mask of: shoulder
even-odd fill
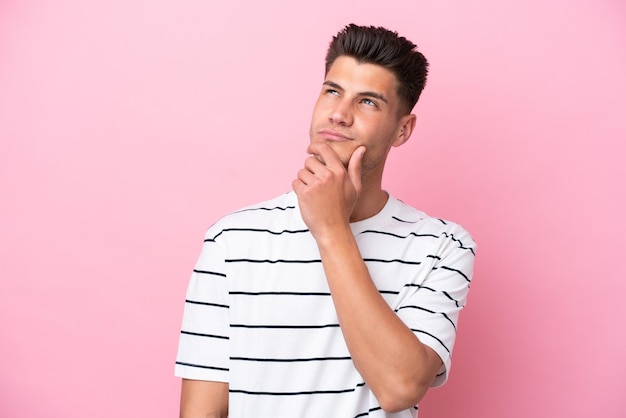
[[[393,213],[391,216],[391,224],[394,229],[402,230],[406,234],[415,234],[425,236],[431,236],[442,240],[456,242],[461,248],[473,249],[477,246],[470,233],[459,223],[446,219],[431,216],[426,213],[411,206],[394,197],[390,197],[393,201]]]
[[[218,235],[225,231],[236,229],[252,229],[262,227],[268,228],[272,225],[281,224],[285,225],[292,224],[300,219],[296,196],[292,191],[279,196],[260,202],[246,206],[227,214],[221,218],[210,227],[206,233],[206,238],[213,239]]]

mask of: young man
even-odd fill
[[[472,273],[475,243],[464,229],[453,223],[432,218],[390,196],[381,186],[384,164],[390,149],[408,141],[417,120],[411,112],[424,86],[428,63],[411,42],[386,29],[348,25],[332,39],[326,58],[326,76],[313,112],[307,158],[287,194],[227,215],[209,229],[188,289],[175,373],[182,378],[181,417],[329,418],[378,417],[417,417],[417,405],[429,387],[443,384],[448,377],[459,312],[465,304]]]

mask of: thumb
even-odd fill
[[[353,153],[350,158],[348,165],[348,175],[357,192],[360,192],[361,184],[362,160],[366,150],[365,146],[359,146]]]

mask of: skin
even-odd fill
[[[396,91],[398,83],[394,74],[380,66],[369,64],[360,64],[351,57],[341,56],[334,62],[325,79],[319,96],[313,111],[310,133],[310,145],[307,151],[315,158],[310,158],[305,161],[305,169],[299,173],[299,179],[306,184],[300,176],[307,176],[307,171],[314,174],[315,160],[332,165],[332,161],[323,160],[321,149],[330,148],[332,153],[325,152],[328,158],[333,160],[338,158],[347,170],[351,157],[357,158],[365,151],[363,158],[355,162],[359,167],[360,176],[355,177],[351,183],[352,188],[360,187],[352,192],[355,196],[345,196],[350,204],[350,221],[357,221],[373,216],[383,207],[387,200],[387,194],[382,190],[381,185],[385,161],[391,147],[402,145],[409,137],[415,125],[415,115],[400,115],[400,104]],[[294,189],[298,194],[298,183],[293,183]],[[355,154],[359,147],[365,148]],[[331,204],[344,204],[338,201]]]
[[[395,74],[381,67],[370,64],[361,64],[349,57],[340,57],[334,63],[326,77],[322,91],[315,106],[312,119],[310,153],[292,186],[297,195],[302,216],[317,243],[343,334],[355,365],[385,410],[395,412],[415,406],[426,393],[442,363],[437,354],[421,342],[387,305],[375,286],[361,255],[349,224],[373,216],[381,210],[389,197],[381,187],[384,164],[390,148],[406,143],[415,125],[415,115],[401,115]]]
[[[180,412],[179,416],[182,418],[228,418],[228,383],[182,379],[180,407]]]
[[[355,366],[377,398],[384,410],[394,412],[407,409],[417,404],[427,391],[442,363],[435,351],[420,342],[384,301],[374,284],[363,260],[349,224],[373,216],[381,210],[388,198],[381,185],[385,161],[391,148],[405,144],[415,127],[415,114],[401,115],[395,75],[382,67],[371,64],[360,64],[352,58],[343,56],[335,60],[326,77],[313,111],[308,151],[309,155],[291,185],[297,195],[302,216],[317,244],[342,331]],[[228,408],[228,385],[224,383],[184,380],[181,399],[181,417],[190,418],[226,417]]]

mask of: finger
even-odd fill
[[[362,163],[363,157],[366,150],[365,146],[359,146],[352,154],[349,161],[348,166],[348,175],[352,183],[357,191],[361,191],[361,183]]]
[[[305,185],[308,185],[312,183],[315,179],[315,174],[307,169],[302,169],[298,172],[297,179]]]
[[[305,161],[304,167],[308,170],[313,173],[317,173],[324,169],[325,168],[324,164],[320,159],[315,156],[310,156],[312,157],[308,157]]]
[[[292,181],[292,188],[297,195],[301,195],[300,194],[305,186],[300,179],[297,178]]]
[[[309,145],[307,152],[314,155],[315,157],[325,165],[329,167],[338,165],[343,166],[340,159],[338,155],[331,146],[325,143],[314,143]]]

